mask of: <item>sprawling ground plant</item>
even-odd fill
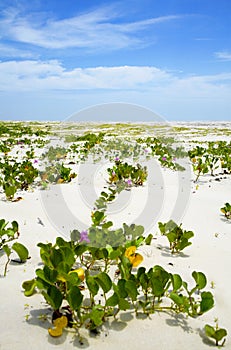
[[[209,173],[213,176],[215,170],[219,169],[223,170],[223,173],[227,174],[231,174],[231,143],[227,143],[226,141],[220,141],[216,142],[208,142],[207,146],[203,147],[198,145],[192,149],[187,152],[192,163],[193,170],[196,176],[195,181],[196,182],[202,174],[203,175]]]
[[[58,236],[55,243],[39,243],[40,254],[43,265],[35,271],[35,277],[23,283],[24,294],[28,297],[36,293],[41,293],[47,303],[52,309],[51,319],[53,326],[48,329],[49,335],[54,337],[61,336],[65,330],[74,329],[81,340],[81,328],[86,328],[96,333],[104,323],[112,317],[116,318],[119,312],[124,311],[133,313],[137,316],[141,313],[147,315],[162,311],[182,313],[192,317],[200,316],[211,309],[215,303],[211,292],[204,290],[207,284],[206,276],[201,271],[193,271],[192,276],[194,284],[190,283],[190,289],[188,282],[184,281],[180,275],[171,273],[158,264],[148,269],[142,266],[143,257],[141,251],[141,245],[150,245],[153,238],[152,234],[144,236],[144,226],[124,223],[122,227],[116,230],[112,229],[113,223],[106,218],[106,208],[120,192],[117,187],[110,186],[107,191],[103,191],[95,203],[95,209],[92,213],[92,224],[89,229],[81,232],[74,229],[71,233],[71,240],[67,241]],[[178,250],[183,249],[183,245],[174,249]]]
[[[13,200],[15,195],[18,190],[28,190],[29,187],[34,181],[38,175],[38,170],[34,166],[30,160],[25,160],[21,162],[18,162],[14,159],[5,156],[3,162],[0,163],[0,183],[8,200]]]
[[[55,244],[47,243],[39,243],[41,260],[45,266],[36,270],[36,277],[23,283],[24,292],[26,296],[30,296],[39,291],[53,310],[52,318],[54,327],[48,330],[51,336],[61,336],[64,327],[74,328],[78,333],[82,326],[94,331],[100,326],[111,316],[115,316],[122,310],[128,310],[137,314],[141,312],[148,315],[157,311],[164,311],[181,312],[193,317],[199,316],[211,309],[214,304],[213,295],[208,291],[204,291],[207,281],[205,275],[201,272],[193,271],[194,286],[190,290],[187,282],[183,281],[180,275],[170,273],[158,264],[147,270],[143,267],[136,268],[143,260],[142,255],[137,251],[141,244],[149,244],[151,239],[147,240],[142,236],[127,240],[125,244],[114,247],[108,244],[104,247],[96,247],[91,244],[92,233],[84,231],[79,233],[75,231],[74,235],[78,240],[65,241],[62,237],[58,237]]]
[[[224,339],[227,335],[227,330],[219,327],[217,319],[215,319],[215,326],[213,326],[206,324],[204,328],[205,333],[208,337],[213,339],[214,341],[215,339],[215,345],[219,347],[220,347],[224,346],[226,339]],[[219,342],[222,341],[222,342],[220,345]]]
[[[168,239],[170,245],[170,249],[172,254],[181,252],[184,249],[188,246],[192,244],[189,240],[191,238],[195,235],[192,231],[187,231],[182,229],[181,225],[177,225],[173,220],[171,220],[166,223],[163,223],[159,222],[158,224],[161,234],[166,236]]]
[[[231,219],[231,204],[227,202],[228,203],[225,203],[224,207],[223,207],[219,210],[224,214],[227,219]]]
[[[112,184],[112,183],[116,184],[120,182],[126,182],[128,186],[133,185],[142,186],[145,181],[146,181],[148,173],[147,172],[147,168],[144,166],[143,168],[139,163],[135,166],[127,163],[128,162],[122,162],[119,158],[115,158],[115,163],[112,168],[108,168],[109,178],[109,183]]]
[[[10,243],[13,241],[17,240],[19,237],[19,233],[18,224],[16,221],[12,221],[10,226],[8,222],[4,219],[0,219],[0,257],[5,254],[7,257],[7,259],[4,270],[4,276],[6,276],[7,270],[8,265],[10,261],[10,256],[13,251],[15,251],[19,258],[19,262],[25,262],[29,257],[29,253],[27,248],[22,244],[18,242],[14,242],[11,246]]]
[[[65,167],[63,163],[56,162],[56,163],[45,167],[44,171],[40,171],[40,176],[43,184],[44,183],[62,183],[69,182],[77,176],[77,174],[73,172],[71,168],[67,167]]]

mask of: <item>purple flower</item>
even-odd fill
[[[133,180],[129,179],[127,180],[126,181],[127,185],[130,186],[132,185],[132,181]]]
[[[165,161],[168,159],[166,157],[162,157],[162,160]]]
[[[119,161],[121,159],[118,157],[119,156],[115,157],[115,161]]]
[[[34,161],[34,164],[38,163],[38,160],[36,158]]]
[[[89,240],[87,231],[82,231],[80,234],[80,241],[78,242],[83,242],[84,241],[88,243],[90,243],[90,240]]]
[[[173,161],[176,161],[176,157],[175,158],[174,156]]]

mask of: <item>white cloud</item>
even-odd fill
[[[67,70],[56,60],[46,61],[48,62],[27,60],[25,61],[10,61],[0,63],[0,90],[12,90],[16,91],[37,90],[41,89],[46,90],[72,90],[95,89],[135,89],[141,87],[147,88],[149,85],[162,84],[166,81],[170,81],[171,77],[168,73],[157,68],[153,67],[124,66],[116,67],[75,68],[71,70]]]
[[[50,93],[60,91],[71,93],[81,91],[90,92],[94,91],[100,93],[112,91],[135,91],[141,93],[146,93],[163,98],[171,99],[192,98],[210,98],[215,99],[223,94],[224,98],[231,93],[231,73],[226,73],[213,75],[189,76],[179,76],[175,73],[162,70],[156,67],[146,66],[135,66],[95,67],[83,68],[77,67],[71,70],[67,70],[59,61],[55,60],[45,61],[26,60],[24,61],[16,61],[0,62],[0,90],[11,92],[38,92],[45,91]]]
[[[175,72],[169,72],[156,67],[140,66],[131,66],[76,68],[68,70],[57,60],[44,61],[26,60],[21,62],[17,61],[0,62],[0,73],[1,107],[0,118],[13,117],[19,119],[43,118],[50,119],[65,118],[69,115],[83,108],[96,104],[112,102],[125,102],[145,106],[169,118],[179,119],[215,119],[230,118],[231,73],[225,74],[184,76]]]
[[[216,52],[215,55],[218,59],[225,61],[231,61],[231,52],[223,51],[219,51],[221,52]]]
[[[121,19],[122,15],[116,12],[114,8],[108,6],[80,15],[65,19],[54,19],[56,18],[43,19],[38,16],[36,19],[31,16],[23,16],[19,11],[10,9],[4,12],[4,15],[0,21],[0,30],[3,39],[8,39],[49,49],[81,48],[94,49],[119,49],[140,44],[141,41],[136,34],[158,23],[175,20],[180,16],[163,16],[155,18],[151,18],[139,21],[116,23],[114,19]]]

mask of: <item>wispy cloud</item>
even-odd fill
[[[219,51],[221,52],[215,52],[215,56],[220,60],[227,61],[231,61],[231,52],[223,51]]]
[[[0,42],[0,50],[1,56],[7,58],[11,58],[11,59],[16,57],[18,58],[27,59],[38,58],[38,55],[35,54],[28,50],[24,50],[19,48],[14,47],[8,44],[1,44]]]
[[[12,40],[16,42],[24,43],[48,49],[86,48],[89,49],[120,49],[138,45],[142,43],[144,38],[141,41],[139,34],[143,31],[158,23],[162,23],[170,21],[177,20],[181,16],[164,16],[137,21],[125,21],[120,13],[116,11],[114,7],[107,6],[65,19],[45,18],[38,15],[28,15],[22,14],[18,9],[8,9],[4,11],[0,21],[0,31],[2,34],[2,39]]]

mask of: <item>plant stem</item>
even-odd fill
[[[10,257],[8,255],[7,257],[7,261],[5,265],[4,272],[4,278],[6,276],[7,270],[8,265],[10,261]]]

